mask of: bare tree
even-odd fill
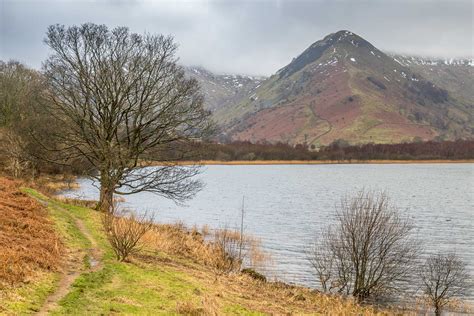
[[[442,308],[448,304],[450,300],[456,297],[461,297],[469,292],[472,285],[469,283],[470,277],[466,270],[466,264],[455,254],[452,253],[448,254],[437,254],[429,256],[420,269],[420,276],[424,293],[427,296],[435,310],[436,316],[441,315]]]
[[[202,138],[211,130],[208,111],[203,109],[203,98],[196,80],[185,78],[182,68],[176,64],[176,45],[171,37],[133,34],[126,27],[118,27],[110,30],[105,26],[88,23],[80,26],[65,27],[60,25],[49,26],[45,43],[54,51],[44,64],[44,73],[49,86],[50,112],[63,128],[55,135],[62,147],[56,152],[64,164],[77,157],[85,157],[91,166],[88,175],[100,182],[100,209],[110,211],[114,194],[131,194],[143,191],[150,191],[181,202],[192,196],[200,187],[200,183],[192,178],[198,171],[197,166],[179,166],[174,160],[185,159],[188,153],[187,148],[176,154],[183,145]],[[151,161],[159,161],[159,166],[151,168],[141,168]],[[171,150],[175,154],[170,157]]]
[[[0,133],[0,148],[2,149],[2,153],[0,153],[0,160],[3,160],[5,164],[5,169],[11,173],[15,177],[19,178],[28,167],[30,162],[29,157],[25,149],[25,142],[18,134],[11,130],[6,130]]]
[[[12,61],[6,62],[0,61],[0,127],[10,127],[21,120],[28,110],[31,110],[31,103],[37,101],[38,91],[41,85],[41,77],[39,73],[26,67],[17,61]]]
[[[44,90],[44,81],[40,73],[34,70],[28,68],[16,61],[12,61],[6,62],[0,61],[0,164],[15,177],[23,176],[28,172],[34,173],[37,162],[35,155],[39,147],[30,136],[30,132],[34,127],[39,131],[38,123],[42,118],[40,109],[42,105],[42,100],[41,96]],[[47,127],[51,127],[51,124],[46,124]],[[41,128],[43,131],[49,128]],[[46,134],[43,138],[47,138]]]
[[[335,292],[354,296],[358,301],[362,301],[384,295],[396,290],[406,288],[407,278],[413,270],[418,250],[416,243],[411,234],[413,228],[408,219],[401,216],[396,208],[390,205],[387,195],[383,193],[378,194],[361,191],[354,197],[350,199],[343,199],[336,211],[335,223],[319,237],[309,254],[309,258],[317,273],[322,289],[327,292]]]

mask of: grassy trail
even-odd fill
[[[73,223],[83,238],[87,239],[87,240],[91,246],[87,251],[86,257],[82,258],[78,252],[74,253],[67,259],[59,280],[57,289],[46,298],[45,302],[36,315],[46,315],[50,312],[58,308],[58,304],[70,291],[72,285],[75,281],[84,271],[84,265],[87,269],[87,271],[98,271],[102,266],[102,251],[98,246],[97,242],[83,222],[83,221],[75,217],[73,213],[65,214],[69,211],[56,203],[50,206],[59,212],[65,213],[64,216],[71,216],[73,219]],[[50,204],[44,197],[34,194],[35,198],[42,204],[48,208]],[[79,263],[85,260],[84,264]]]

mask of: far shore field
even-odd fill
[[[227,161],[204,160],[198,161],[182,161],[177,164],[182,165],[191,165],[195,164],[200,165],[308,165],[331,164],[415,164],[450,163],[474,163],[474,159],[465,159],[463,160],[263,160],[243,161],[245,160]],[[148,165],[161,165],[161,163],[151,163]]]

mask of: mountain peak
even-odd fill
[[[325,36],[322,40],[317,41],[311,45],[297,57],[288,65],[278,71],[280,78],[287,77],[300,70],[309,64],[315,61],[325,54],[326,50],[335,51],[336,47],[343,47],[346,51],[360,48],[360,49],[364,48],[376,53],[381,54],[374,46],[364,39],[351,31],[346,30],[342,30]]]
[[[352,36],[357,36],[356,34],[351,32],[352,31],[344,30],[340,30],[340,31],[333,33],[328,34],[323,40],[336,39],[341,39],[346,38]]]
[[[334,45],[337,43],[346,42],[356,45],[354,46],[359,46],[359,45],[363,46],[372,45],[364,39],[358,35],[350,31],[344,30],[342,30],[335,33],[332,33],[326,36],[322,41],[328,42],[330,44]]]

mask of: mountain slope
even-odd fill
[[[201,67],[192,66],[184,67],[186,76],[194,78],[198,81],[201,87],[201,90],[205,98],[205,107],[214,112],[218,109],[224,109],[236,103],[240,102],[241,99],[247,97],[266,79],[265,77],[229,74],[215,74]]]
[[[416,72],[385,54],[357,35],[348,31],[341,31],[329,35],[312,45],[290,63],[262,83],[250,96],[234,106],[216,109],[215,117],[223,125],[225,134],[233,140],[268,141],[272,142],[305,143],[316,146],[329,143],[337,139],[344,139],[352,143],[376,142],[381,143],[409,141],[415,138],[432,139],[439,137],[449,139],[473,136],[472,103],[457,99],[446,90],[435,85]]]
[[[398,55],[391,55],[394,59],[396,61],[409,68],[414,72],[418,73],[438,86],[444,88],[460,100],[474,105],[474,60],[466,59],[440,59]]]

